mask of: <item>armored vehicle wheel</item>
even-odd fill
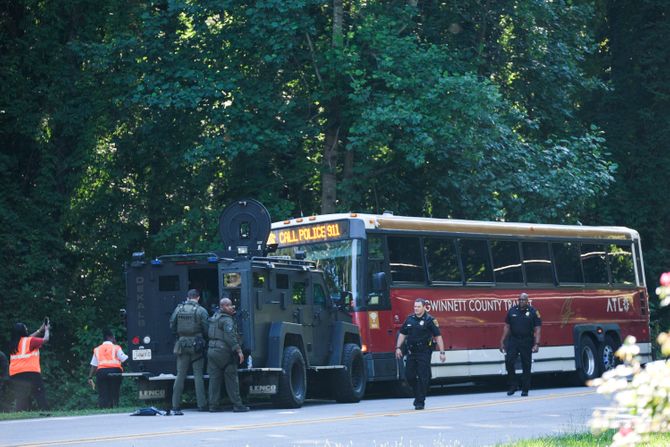
[[[335,387],[334,392],[337,402],[345,403],[359,402],[362,398],[365,392],[367,380],[363,356],[360,347],[355,344],[349,343],[344,346],[342,363],[346,368],[339,371],[335,381]]]
[[[282,366],[283,372],[279,378],[278,389],[278,393],[273,396],[273,402],[276,407],[283,408],[298,408],[302,406],[305,400],[307,384],[306,383],[306,368],[304,358],[302,354],[298,348],[294,346],[289,346],[284,349],[282,360]]]

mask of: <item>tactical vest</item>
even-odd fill
[[[197,316],[198,304],[187,302],[180,305],[176,317],[176,322],[177,332],[179,336],[194,336],[199,334],[200,332],[199,322]]]
[[[217,313],[211,317],[210,322],[208,333],[208,337],[210,341],[215,340],[223,341],[225,332],[222,322],[223,318],[223,314]]]

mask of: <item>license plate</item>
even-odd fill
[[[132,350],[132,358],[134,361],[139,360],[151,360],[152,356],[152,352],[151,349],[139,349],[137,350]]]

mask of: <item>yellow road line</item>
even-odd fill
[[[352,415],[321,418],[304,419],[289,421],[239,425],[235,425],[212,428],[202,428],[132,434],[124,435],[96,437],[20,444],[7,444],[0,447],[34,447],[64,445],[72,445],[113,441],[131,440],[158,437],[190,435],[200,433],[212,433],[256,429],[262,429],[337,422],[385,417],[393,417],[410,414],[418,415],[428,413],[448,412],[450,411],[526,403],[532,401],[554,400],[569,397],[578,397],[595,394],[594,390],[583,391],[564,394],[552,394],[544,396],[534,396],[521,399],[503,399],[478,403],[467,403],[427,409],[419,412],[410,409],[391,412],[363,413],[357,413]]]

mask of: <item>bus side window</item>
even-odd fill
[[[523,275],[518,242],[514,241],[491,240],[491,249],[493,261],[495,279],[496,283],[523,283]]]
[[[606,284],[609,282],[608,277],[608,271],[605,247],[599,244],[582,244],[581,249],[581,258],[584,271],[585,281],[588,284]]]
[[[472,239],[460,239],[461,251],[461,256],[466,283],[493,283],[493,274],[489,254],[488,245],[486,240]]]
[[[542,242],[522,242],[523,261],[527,283],[535,283],[554,284],[554,278],[551,259],[549,253],[549,247],[548,243]]]
[[[609,262],[613,284],[635,285],[635,275],[631,245],[613,244],[608,246],[607,254]]]
[[[445,282],[463,284],[462,276],[458,261],[458,253],[455,239],[443,238],[424,238],[424,247],[429,277],[431,282]]]
[[[567,242],[565,243],[553,243],[552,247],[557,275],[559,284],[584,284],[584,279],[580,257],[580,248],[578,243],[573,243]]]
[[[425,278],[420,245],[420,241],[418,237],[400,237],[391,236],[387,237],[389,253],[389,261],[391,272],[392,282],[404,282],[425,283]]]

